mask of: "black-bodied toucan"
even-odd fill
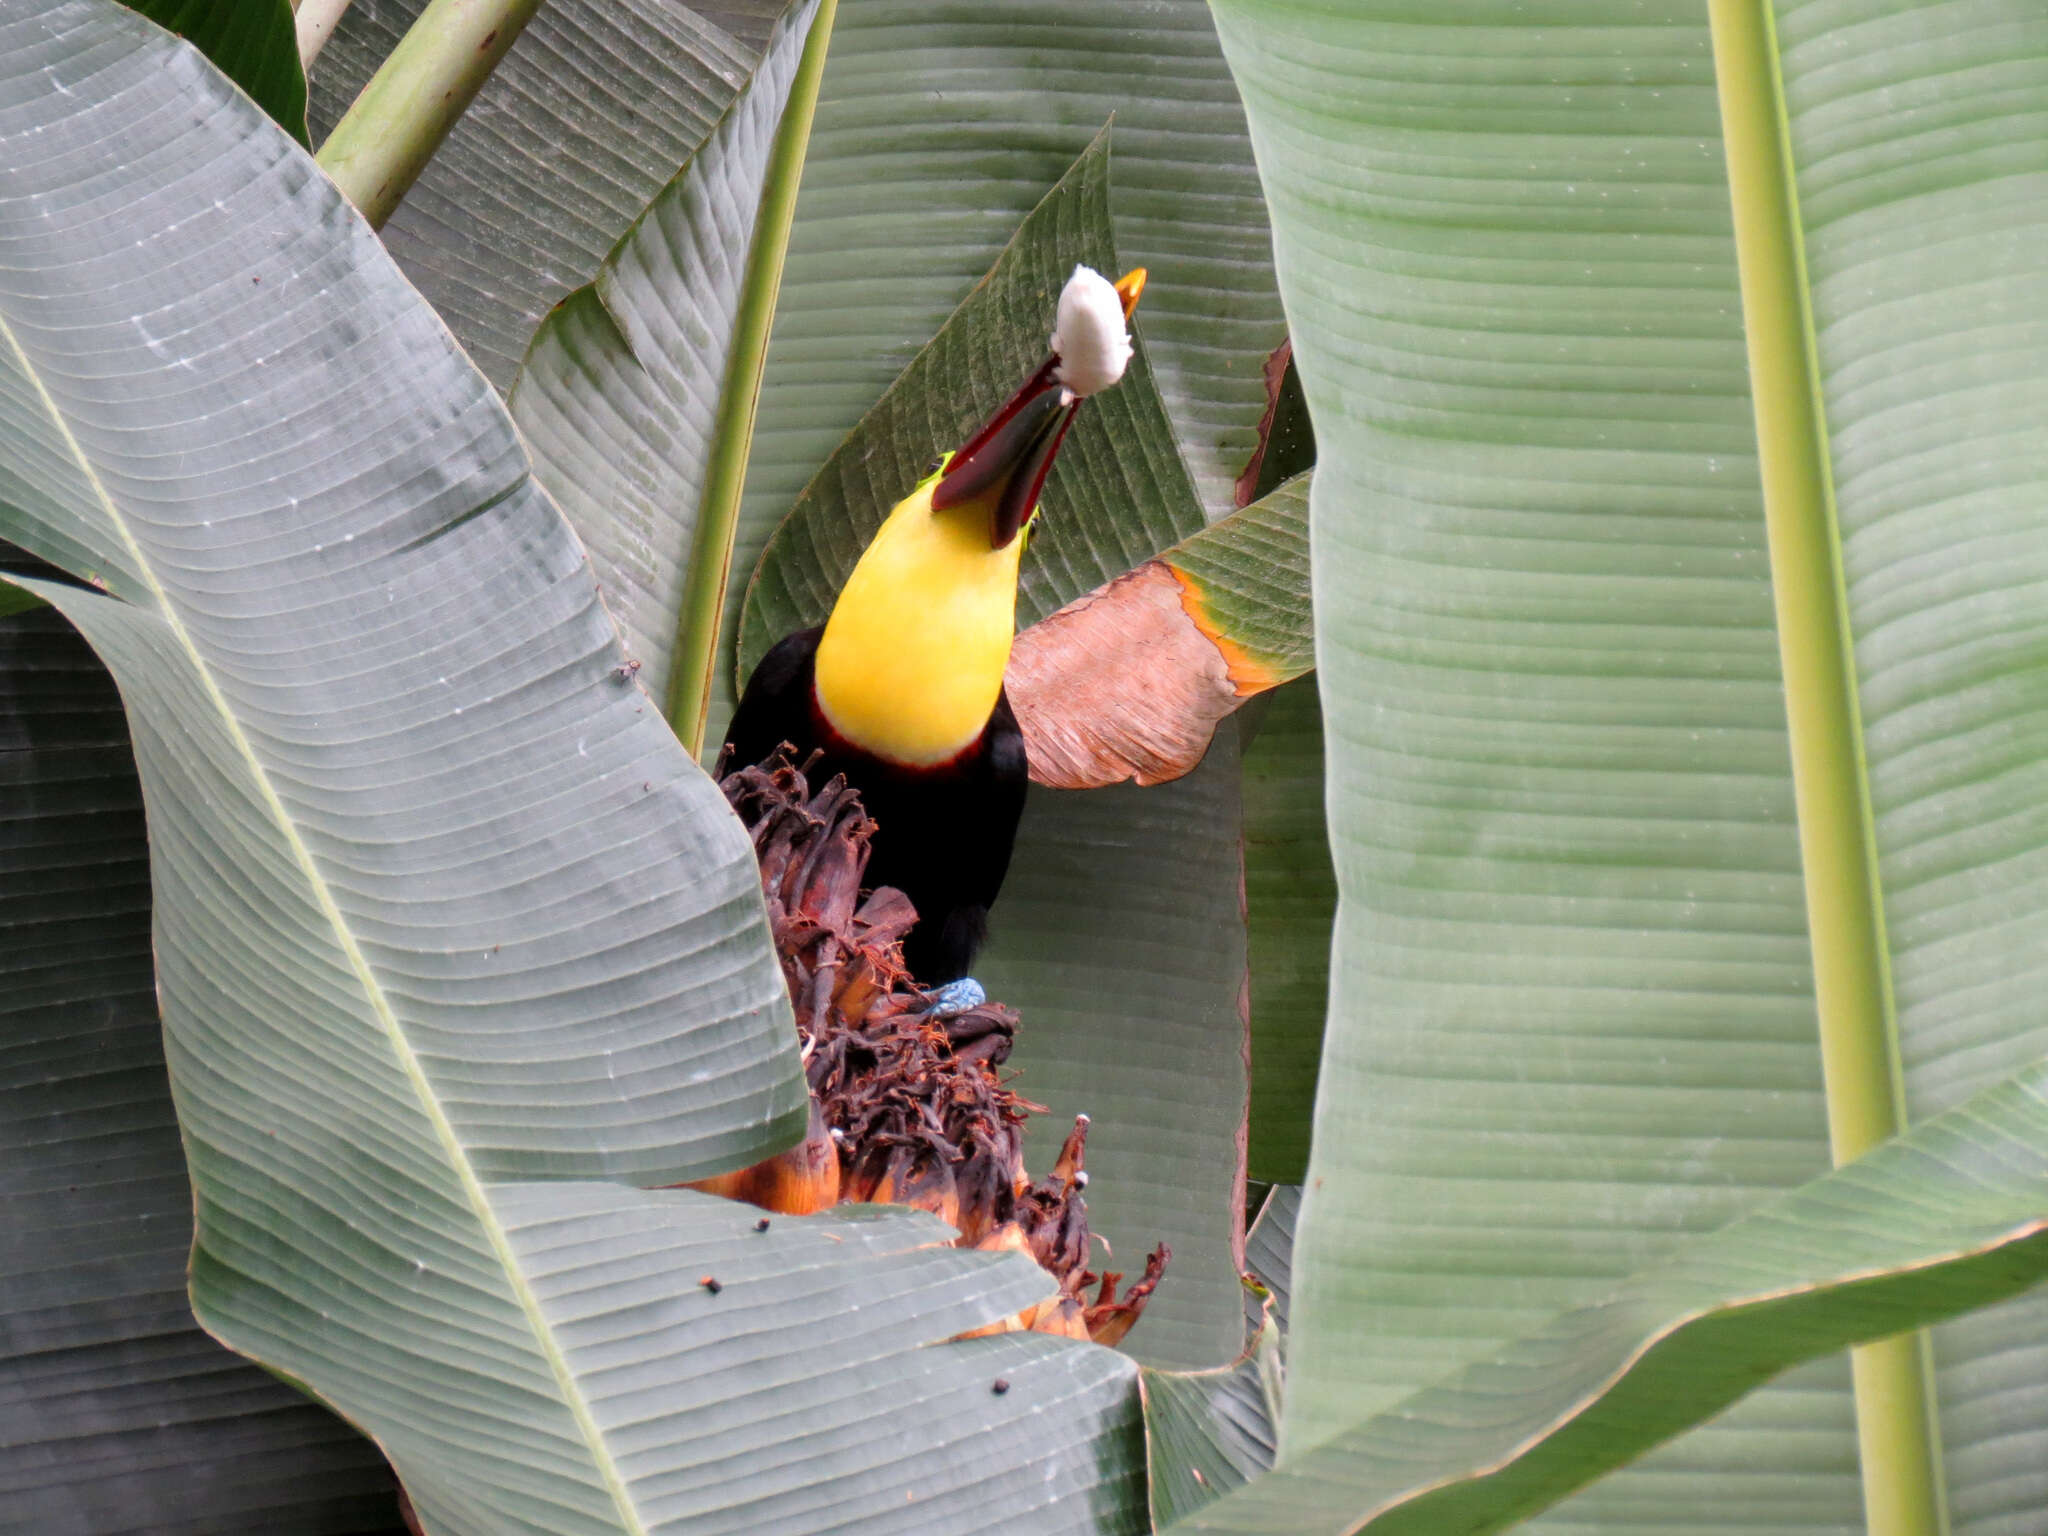
[[[901,888],[920,914],[905,942],[905,963],[918,983],[946,987],[941,1004],[950,1010],[979,1000],[980,988],[965,978],[1008,867],[1029,779],[1025,745],[1002,687],[1014,633],[1017,578],[1025,536],[1048,472],[1082,398],[1117,381],[1132,351],[1125,325],[1145,282],[1141,268],[1112,283],[1081,266],[1060,294],[1051,354],[958,452],[945,455],[887,517],[844,585],[826,623],[785,637],[757,664],[726,733],[729,763],[758,763],[786,741],[802,760],[815,748],[825,755],[812,781],[843,772],[876,824],[867,882]]]

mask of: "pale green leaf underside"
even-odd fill
[[[1907,8],[1858,0],[1848,4],[1781,3],[1777,9],[1791,153],[1799,192],[1861,708],[1909,1116],[1939,1113],[1992,1078],[2048,1053],[2040,1002],[2048,972],[2048,578],[2048,448],[2039,429],[2048,398],[2048,15],[2024,0],[1976,0]],[[1951,1514],[1957,1534],[2040,1530],[2048,1502],[2048,1303],[2037,1297],[1939,1330],[1934,1343]]]
[[[640,693],[617,675],[618,648],[573,537],[531,478],[505,412],[324,177],[198,58],[110,7],[69,3],[10,23],[0,125],[24,153],[0,218],[12,243],[0,323],[0,517],[8,537],[113,594],[44,589],[112,664],[133,713],[157,856],[159,948],[171,1038],[245,1014],[248,1050],[275,1071],[331,1029],[344,1058],[395,1051],[385,1090],[425,1110],[483,1175],[682,1177],[771,1146],[802,1100],[748,841]],[[346,1092],[329,1063],[302,1057],[317,1098]],[[167,132],[154,119],[188,99],[212,107]],[[105,144],[136,145],[110,166]]]
[[[510,395],[511,410],[535,456],[536,472],[563,507],[590,555],[608,606],[653,698],[668,698],[670,662],[760,197],[777,128],[817,4],[803,0],[778,22],[756,71],[702,147],[641,213],[587,285],[553,308],[535,336]]]
[[[1302,1347],[1289,1433],[1334,1430],[1352,1379],[1420,1381],[1519,1321],[1522,1298],[1582,1299],[1595,1274],[1561,1275],[1555,1253],[1649,1257],[1665,1240],[1818,1161],[1818,1130],[1752,458],[1705,17],[1688,7],[1581,6],[1538,33],[1509,5],[1419,21],[1408,12],[1227,4],[1218,10],[1268,172],[1281,270],[1322,450],[1315,502],[1319,608],[1339,590],[1376,596],[1321,615],[1338,867],[1346,891],[1327,1105],[1360,1104],[1364,1130],[1317,1129],[1324,1189],[1310,1196],[1296,1316]],[[1972,0],[1941,7],[1781,4],[1777,13],[1887,920],[1911,1113],[1932,1113],[2040,1050],[2042,687],[2034,596],[2041,585],[2040,349],[2028,338],[2048,280],[2041,233],[2043,22],[2027,6]],[[1819,1381],[1795,1418],[1762,1401],[1560,1513],[1560,1527],[1624,1526],[1709,1507],[1689,1485],[1785,1528],[1833,1528],[1856,1514],[1848,1422]],[[2031,1301],[1937,1335],[1945,1463],[1958,1530],[1993,1530],[2042,1508],[2041,1304]],[[1428,1280],[1474,1266],[1507,1276],[1470,1295]],[[1425,1200],[1479,1245],[1403,1219]],[[1489,1061],[1514,1063],[1513,1093],[1474,1088]],[[1483,887],[1477,924],[1442,925]],[[1360,1288],[1388,1303],[1360,1315]],[[1507,897],[1530,921],[1501,923]]]
[[[1196,1368],[1224,1364],[1241,1348],[1240,1302],[1231,1242],[1245,1089],[1239,997],[1244,974],[1234,727],[1227,727],[1200,770],[1168,787],[1064,793],[1034,789],[978,974],[994,995],[1020,1010],[1019,1090],[1053,1111],[1034,1123],[1033,1166],[1049,1161],[1074,1114],[1089,1113],[1090,1218],[1112,1247],[1111,1267],[1135,1275],[1154,1243],[1171,1245],[1174,1262],[1129,1345],[1146,1362]],[[1109,227],[1110,137],[1103,136],[1080,158],[1019,228],[995,267],[829,460],[774,537],[749,588],[741,655],[749,663],[785,632],[823,620],[867,538],[939,451],[955,447],[1042,359],[1058,292],[1077,262],[1115,270]],[[1123,381],[1084,404],[1055,466],[1023,564],[1021,614],[1040,617],[1201,528],[1203,519],[1156,392],[1142,343]]]
[[[1506,2],[1421,18],[1402,8],[1247,3],[1216,7],[1266,176],[1280,274],[1319,449],[1312,498],[1317,646],[1339,911],[1314,1142],[1293,1277],[1285,1446],[1312,1444],[1541,1324],[1827,1164],[1803,906],[1718,122],[1704,13],[1593,3],[1534,29]],[[1745,1404],[1738,1414],[1558,1513],[1558,1530],[1635,1530],[1692,1521],[1716,1499],[1765,1531],[1834,1530],[1858,1508],[1843,1373],[1830,1366]]]
[[[396,259],[498,389],[509,390],[536,327],[552,305],[591,278],[606,253],[708,135],[751,71],[779,0],[741,0],[739,15],[671,0],[549,0],[538,11],[381,232]],[[354,0],[312,70],[310,105],[316,140],[325,136],[423,9],[427,0]]]
[[[1832,1174],[1768,1202],[1722,1231],[1690,1240],[1664,1265],[1396,1407],[1289,1458],[1271,1476],[1174,1527],[1178,1530],[1304,1536],[1499,1530],[1711,1414],[1787,1364],[2012,1295],[2048,1277],[2048,1063],[2043,1063]]]
[[[51,1536],[89,1536],[141,1526],[181,1536],[265,1536],[271,1532],[390,1532],[399,1524],[391,1477],[372,1444],[251,1363],[234,1358],[196,1326],[184,1291],[193,1209],[164,1062],[151,956],[148,848],[127,726],[111,680],[82,640],[48,610],[0,622],[0,1036],[0,1182],[6,1193],[8,1242],[0,1276],[0,1501],[10,1526]]]

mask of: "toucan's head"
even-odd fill
[[[1133,351],[1125,326],[1146,285],[1146,269],[1136,268],[1112,284],[1091,268],[1078,266],[1061,293],[1050,353],[1017,390],[943,465],[930,500],[934,512],[981,502],[989,508],[991,548],[1002,549],[1015,539],[1031,517],[1055,457],[1082,399],[1118,381]]]

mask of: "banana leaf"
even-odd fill
[[[1182,1519],[1172,1530],[1327,1536],[1456,1530],[1478,1536],[1500,1530],[1733,1401],[1787,1363],[2012,1296],[2048,1279],[2048,1222],[2039,1191],[2048,1171],[2048,1062],[2043,1062],[1841,1169],[1767,1203],[1724,1230],[1691,1240],[1661,1266],[1400,1404],[1281,1462],[1275,1473]]]
[[[204,1335],[183,1294],[193,1210],[164,1063],[151,962],[148,852],[140,791],[120,701],[105,670],[75,633],[48,608],[0,620],[0,957],[7,978],[0,1007],[0,1179],[10,1243],[0,1282],[0,1495],[8,1527],[53,1536],[92,1536],[139,1527],[198,1536],[253,1536],[282,1529],[322,1536],[400,1532],[393,1480],[377,1449],[310,1401]]]
[[[149,821],[157,980],[171,1080],[196,1201],[190,1297],[208,1331],[309,1390],[378,1440],[431,1532],[801,1528],[824,1517],[855,1530],[1138,1530],[1144,1519],[1132,1365],[1108,1350],[1031,1337],[945,1342],[1046,1295],[1049,1282],[1028,1258],[956,1252],[929,1217],[855,1209],[758,1230],[754,1210],[689,1191],[639,1188],[753,1160],[801,1131],[804,1091],[746,837],[633,683],[575,540],[531,475],[504,408],[312,161],[196,55],[104,0],[0,12],[0,116],[26,145],[0,204],[10,263],[0,295],[0,532],[71,579],[16,577],[79,627],[123,690]],[[1000,1464],[964,1454],[985,1435],[1007,1446]]]
[[[691,7],[674,0],[548,0],[538,11],[381,232],[394,257],[499,390],[509,391],[536,326],[555,304],[591,279],[601,261],[715,126],[753,70],[782,0],[748,0],[723,8]],[[427,0],[354,0],[312,69],[310,111],[316,140],[324,138],[424,9]]]
[[[508,397],[513,415],[533,451],[541,480],[557,495],[593,561],[610,610],[652,696],[670,700],[686,608],[692,551],[719,426],[736,321],[747,296],[748,259],[777,131],[818,6],[809,0],[791,7],[771,35],[756,69],[702,147],[658,193],[599,267],[594,280],[556,305],[536,332]]]
[[[1827,1162],[1814,974],[1876,1001],[1877,1029],[1845,1059],[1880,1084],[1895,1050],[1907,1120],[1938,1112],[2041,1050],[2038,973],[2041,694],[2030,600],[2041,541],[2040,457],[2021,421],[2044,390],[2037,348],[2000,344],[2043,293],[2035,120],[2048,102],[2036,19],[2007,4],[1712,7],[1580,5],[1538,27],[1506,3],[1445,12],[1222,0],[1215,9],[1258,145],[1297,360],[1319,437],[1311,526],[1339,912],[1330,1025],[1294,1276],[1293,1359],[1282,1458],[1322,1442],[1579,1305]],[[1631,1530],[1680,1508],[1699,1530],[1838,1530],[1863,1510],[1847,1370],[1822,1361],[1560,1509],[1552,1529]],[[2037,1516],[2043,1495],[2040,1302],[2025,1301],[1936,1334],[1938,1431],[1890,1414],[1965,1531]],[[1824,512],[1807,566],[1772,583],[1766,504],[1782,504],[1786,454]],[[1819,424],[1801,443],[1782,399],[1761,407],[1750,382],[1787,361]],[[1730,173],[1722,110],[1761,105],[1764,153]],[[1784,700],[1831,648],[1845,658],[1828,712]],[[1876,921],[1855,944],[1807,922],[1857,892]],[[1739,254],[1730,196],[1790,238]],[[1712,63],[1730,17],[1777,46]],[[1838,768],[1794,793],[1793,761],[1821,746]],[[1863,1465],[1883,1520],[1900,1497],[1880,1456]],[[1753,164],[1789,168],[1791,202],[1757,184]],[[1790,299],[1771,313],[1745,311],[1767,286]]]

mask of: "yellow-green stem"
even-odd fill
[[[1850,629],[1804,254],[1770,0],[1709,0],[1786,700],[1832,1155],[1837,1164],[1852,1160],[1904,1128],[1905,1110]],[[1853,1367],[1866,1521],[1872,1536],[1943,1536],[1947,1522],[1930,1359],[1924,1335],[1910,1334],[1858,1348]]]
[[[761,383],[797,196],[836,11],[836,0],[822,0],[811,25],[773,145],[751,242],[690,555],[669,676],[667,714],[672,727],[692,755],[702,756],[706,719]]]
[[[373,227],[382,228],[451,129],[540,6],[543,0],[432,0],[319,149],[318,162]]]

